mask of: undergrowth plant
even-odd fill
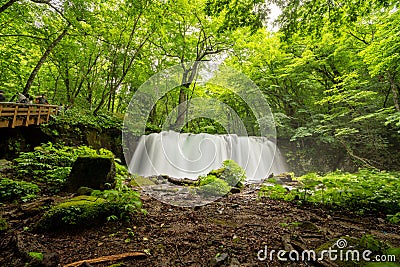
[[[0,177],[0,202],[9,202],[19,200],[23,201],[23,202],[31,200],[37,197],[37,195],[40,191],[39,187],[36,184],[24,181],[20,181],[14,180],[7,178]]]
[[[260,196],[289,201],[307,202],[320,204],[333,209],[339,209],[353,211],[362,214],[370,213],[386,215],[390,215],[391,221],[396,222],[400,211],[400,172],[390,172],[366,169],[362,169],[357,173],[343,173],[339,171],[334,172],[321,176],[315,173],[310,173],[306,175],[296,178],[301,185],[292,190],[288,190],[279,185],[269,186],[264,184],[259,193]]]
[[[76,159],[80,156],[108,157],[115,158],[112,152],[105,149],[95,150],[87,146],[81,146],[75,147],[65,146],[58,144],[53,144],[50,142],[37,147],[31,152],[20,153],[19,157],[14,160],[14,169],[16,173],[16,178],[38,184],[45,193],[57,193],[65,186],[66,180],[70,173],[72,166]],[[115,161],[117,176],[127,176],[128,174],[124,166]]]
[[[72,108],[60,113],[59,115],[53,117],[49,122],[47,126],[56,125],[64,125],[75,126],[82,125],[100,129],[107,129],[111,128],[122,129],[123,115],[118,116],[118,114],[102,111],[95,115],[90,111],[78,108]]]

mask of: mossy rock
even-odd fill
[[[82,187],[79,188],[76,193],[77,193],[77,194],[82,196],[83,195],[90,196],[91,194],[94,190],[91,188],[82,186]]]
[[[115,182],[116,171],[114,159],[110,157],[92,156],[86,156],[82,157],[78,157],[74,163],[70,175],[67,180],[67,192],[75,192],[81,187],[88,187],[94,189],[99,189],[101,190],[113,188],[115,186],[116,180]]]
[[[222,167],[218,169],[215,170],[211,170],[208,174],[208,176],[213,176],[219,179],[223,180],[227,182],[229,186],[238,188],[239,190],[243,189],[246,178],[246,174],[244,170],[233,160],[225,160]],[[201,180],[200,183],[201,185]]]
[[[217,177],[218,178],[220,178],[222,173],[225,171],[225,168],[223,167],[224,168],[220,168],[215,170],[211,170],[209,173],[209,175],[213,175]]]
[[[102,198],[90,196],[79,196],[61,203],[53,207],[43,215],[34,228],[39,231],[44,230],[52,230],[74,228],[78,228],[84,226],[89,226],[104,222],[108,216],[118,214],[119,210],[118,204],[109,202]]]
[[[229,193],[231,189],[231,188],[227,182],[214,176],[215,175],[207,175],[207,176],[200,179],[200,185],[197,189],[197,192],[202,195],[208,197],[220,197]]]
[[[146,178],[142,176],[136,176],[138,177],[134,177],[134,178],[130,183],[131,186],[136,186],[143,187],[157,185],[150,179]]]

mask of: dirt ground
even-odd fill
[[[14,220],[9,216],[12,230],[1,234],[0,249],[0,266],[63,266],[78,261],[131,252],[143,252],[145,256],[124,258],[119,260],[88,264],[82,264],[77,266],[130,266],[302,266],[340,266],[340,263],[322,260],[311,262],[295,261],[278,261],[276,253],[269,259],[270,251],[284,249],[297,251],[314,250],[326,243],[335,245],[335,239],[343,237],[358,238],[366,234],[371,234],[393,246],[400,247],[400,227],[386,222],[378,216],[359,216],[342,212],[330,212],[316,207],[257,198],[257,192],[244,192],[227,196],[207,205],[194,208],[175,207],[158,201],[145,195],[142,196],[144,207],[148,211],[148,215],[138,215],[129,222],[113,222],[90,228],[78,229],[74,231],[62,231],[44,234],[33,233],[25,228],[37,220],[37,215],[22,215]],[[32,260],[26,255],[30,252],[43,252],[44,258],[42,262]],[[3,208],[3,217],[6,218],[14,207]],[[266,247],[268,257],[263,262],[258,256],[264,257]]]

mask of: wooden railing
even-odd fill
[[[49,121],[51,115],[57,114],[59,106],[53,105],[31,104],[12,103],[4,102],[0,102],[0,128],[8,127],[13,128],[20,126],[38,125]]]

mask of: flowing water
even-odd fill
[[[232,135],[213,135],[204,133],[198,134],[179,133],[171,131],[166,132],[155,133],[141,137],[129,165],[130,172],[138,174],[142,176],[150,176],[164,174],[170,177],[196,179],[200,175],[208,174],[211,170],[221,168],[223,160],[232,159],[238,163],[246,172],[248,182],[254,182],[263,180],[271,174],[278,174],[287,171],[285,162],[274,142],[262,137],[252,137]]]

